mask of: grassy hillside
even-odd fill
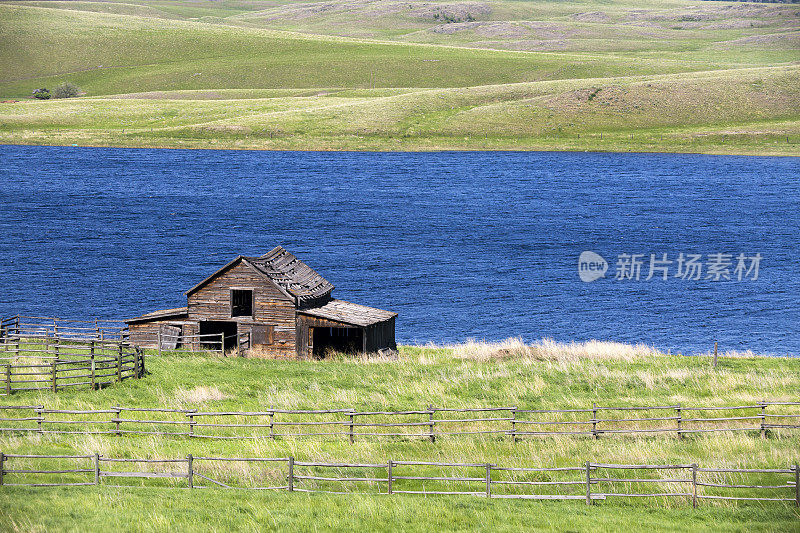
[[[680,402],[696,405],[728,405],[765,399],[795,399],[800,381],[797,360],[753,357],[722,358],[718,370],[710,369],[709,358],[666,355],[647,348],[605,344],[570,346],[547,344],[533,349],[512,343],[498,346],[469,345],[452,348],[402,347],[398,360],[368,360],[337,358],[320,362],[221,358],[200,355],[151,357],[147,363],[150,374],[140,381],[128,380],[97,392],[22,393],[1,400],[3,405],[38,404],[53,408],[106,408],[114,405],[232,410],[279,408],[354,407],[361,409],[412,409],[431,404],[452,407],[514,405],[535,408],[583,408],[595,401],[607,405],[637,405]],[[361,496],[261,494],[147,489],[31,489],[7,487],[0,491],[0,522],[9,530],[48,530],[64,528],[63,516],[93,529],[162,530],[202,523],[210,527],[245,529],[263,527],[312,529],[316,519],[320,528],[368,527],[386,523],[386,529],[430,530],[431,525],[444,529],[516,529],[521,522],[545,529],[615,530],[632,521],[660,529],[696,530],[711,529],[785,530],[793,528],[800,514],[789,505],[706,502],[697,511],[674,499],[607,501],[588,510],[579,503],[479,501],[471,498],[433,498]],[[419,439],[356,439],[356,443],[322,437],[249,441],[210,441],[161,436],[47,435],[0,435],[0,449],[6,453],[99,453],[114,457],[252,456],[275,457],[295,456],[299,460],[384,462],[388,459],[471,462],[477,460],[506,465],[574,466],[587,458],[602,458],[609,462],[691,463],[731,467],[784,466],[798,462],[797,434],[777,433],[764,440],[755,433],[704,434],[678,439],[673,435],[648,437],[609,436],[596,440],[578,437],[530,438],[514,444],[507,438],[492,436],[459,436],[438,438],[435,444]],[[212,474],[233,481],[254,478],[280,482],[281,471],[256,465],[226,469],[223,465]],[[163,503],[153,508],[151,499],[157,498]]]
[[[669,0],[635,3],[619,0],[606,3],[527,1],[401,3],[389,0],[330,3],[141,0],[137,2],[16,2],[0,4],[0,99],[16,101],[0,103],[0,143],[294,149],[537,149],[675,151],[797,155],[800,136],[796,77],[800,52],[800,6]],[[33,89],[66,81],[79,85],[87,93],[78,99],[39,101],[28,98]]]

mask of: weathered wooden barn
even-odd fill
[[[280,246],[259,257],[239,256],[186,292],[187,307],[152,312],[126,321],[132,343],[154,347],[163,334],[176,342],[200,344],[209,337],[198,338],[197,335],[225,336],[225,350],[235,347],[246,337],[248,346],[270,356],[297,357],[323,357],[330,350],[354,353],[371,353],[388,349],[395,350],[395,313],[335,299],[331,296],[334,285]]]

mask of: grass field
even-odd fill
[[[800,66],[800,5],[670,0],[588,2],[512,1],[403,3],[392,0],[331,2],[141,1],[127,2],[6,2],[0,5],[0,133],[1,143],[207,148],[395,150],[482,149],[527,149],[696,152],[797,155],[800,144],[800,101],[797,82]],[[30,99],[31,90],[66,81],[80,85],[86,95],[75,99],[40,101]]]
[[[199,355],[152,357],[146,362],[150,374],[142,380],[128,380],[96,392],[23,393],[2,399],[1,405],[40,404],[50,408],[106,408],[113,405],[238,410],[276,408],[354,407],[360,409],[413,409],[430,404],[452,407],[515,405],[533,408],[585,407],[595,401],[603,405],[675,404],[730,405],[768,399],[796,400],[800,377],[798,359],[724,356],[715,371],[707,358],[663,354],[648,348],[606,344],[567,346],[547,343],[532,349],[513,342],[502,345],[475,344],[456,347],[403,347],[397,360],[364,360],[341,357],[319,362],[225,358]],[[670,498],[624,502],[612,499],[588,509],[581,502],[547,503],[485,501],[472,497],[352,496],[238,492],[172,490],[165,488],[110,488],[36,489],[7,487],[0,491],[0,529],[29,531],[70,529],[160,531],[181,528],[260,530],[264,528],[306,530],[350,527],[395,530],[513,530],[523,524],[532,529],[613,531],[636,525],[661,530],[797,530],[800,511],[786,504],[704,501],[699,509]],[[249,441],[212,441],[163,436],[45,435],[0,435],[0,449],[5,453],[98,453],[113,457],[183,457],[190,452],[196,456],[295,457],[299,460],[386,462],[388,458],[425,461],[488,462],[504,465],[575,466],[590,457],[618,463],[692,463],[728,467],[785,467],[800,460],[796,433],[777,433],[764,440],[755,433],[702,434],[679,440],[674,436],[636,437],[616,436],[595,440],[571,436],[526,439],[514,444],[508,438],[489,436],[442,437],[434,444],[422,439],[358,439],[351,445],[344,439],[318,437]],[[261,475],[280,483],[280,472],[258,467],[214,470],[213,475],[234,481]]]

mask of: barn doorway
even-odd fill
[[[363,330],[360,328],[346,327],[313,327],[313,348],[312,353],[315,358],[323,358],[331,352],[335,352],[351,354],[361,353],[363,349]]]
[[[231,321],[200,321],[199,326],[199,331],[200,335],[215,335],[224,334],[224,344],[223,349],[226,351],[237,347],[237,335],[238,331],[237,322]],[[206,348],[219,349],[219,341],[213,338],[203,339],[201,346]]]

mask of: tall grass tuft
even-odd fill
[[[478,341],[471,339],[464,343],[451,346],[455,358],[483,361],[487,361],[499,359],[529,359],[543,361],[575,361],[583,359],[598,360],[617,360],[630,361],[643,358],[669,355],[651,346],[643,344],[630,345],[616,342],[592,340],[583,342],[560,343],[552,339],[545,338],[530,344],[526,343],[520,338],[510,338],[505,340],[497,342]]]

